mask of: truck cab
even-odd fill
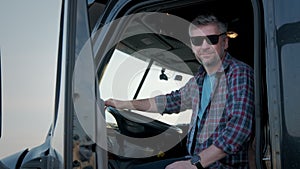
[[[191,110],[169,115],[151,114],[145,112],[132,110],[121,110],[104,106],[104,101],[109,98],[128,99],[140,99],[168,93],[181,87],[198,71],[199,63],[192,52],[188,34],[188,27],[193,18],[202,13],[212,12],[223,19],[228,23],[229,53],[234,57],[248,64],[254,69],[255,93],[255,126],[252,144],[249,148],[251,168],[264,169],[299,168],[300,141],[299,112],[300,108],[296,97],[300,94],[300,78],[297,74],[300,70],[298,63],[300,51],[300,13],[298,9],[300,1],[294,0],[287,1],[281,0],[120,0],[62,0],[60,7],[60,21],[57,56],[52,56],[56,59],[53,118],[44,142],[36,147],[21,150],[0,159],[0,168],[58,168],[129,169],[145,163],[187,155],[186,146],[186,138],[191,118]],[[7,103],[1,98],[1,117],[7,114],[2,108]],[[2,130],[7,126],[0,117]],[[7,139],[2,131],[0,140]],[[5,63],[1,62],[2,74]],[[5,81],[5,77],[1,76],[1,82]],[[2,94],[5,90],[2,85]]]

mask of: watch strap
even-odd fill
[[[195,165],[197,168],[198,169],[203,169],[205,168],[201,165],[200,161],[199,161],[195,163]]]

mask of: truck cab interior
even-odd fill
[[[90,28],[95,56],[100,99],[105,100],[109,98],[128,99],[139,99],[167,93],[184,85],[198,70],[199,64],[191,50],[188,32],[188,25],[196,16],[202,13],[212,13],[228,23],[228,38],[230,36],[228,52],[234,57],[248,64],[255,69],[259,69],[264,59],[254,55],[261,52],[260,48],[256,49],[255,41],[259,40],[255,32],[259,25],[259,19],[255,18],[255,8],[250,0],[242,2],[238,0],[216,0],[190,1],[146,1],[142,3],[134,1],[125,4],[118,12],[113,23],[103,22],[111,15],[102,15],[110,6],[102,1],[91,3],[89,7]],[[132,110],[119,110],[108,106],[105,110],[105,116],[107,129],[108,163],[109,168],[129,168],[144,163],[186,155],[186,137],[191,116],[191,111],[172,115],[149,115],[149,113]],[[261,132],[258,141],[259,146],[253,143],[252,148],[259,147],[264,157],[268,155],[268,148],[267,137],[268,133],[267,124],[267,118],[264,116],[256,122]],[[106,33],[105,41],[101,33],[107,26],[111,30]],[[107,42],[105,47],[99,47],[99,38],[103,42]],[[255,162],[255,154],[254,149],[251,156],[253,167]],[[260,97],[264,97],[264,93],[260,91]],[[264,92],[264,85],[259,84]]]

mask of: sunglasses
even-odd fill
[[[214,35],[202,36],[198,36],[190,37],[191,41],[191,43],[195,46],[201,46],[203,44],[204,38],[208,44],[213,45],[217,44],[219,41],[219,36],[225,35],[227,33],[223,32],[225,33],[222,33],[218,35]]]

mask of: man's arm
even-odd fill
[[[222,150],[214,145],[212,145],[206,149],[202,151],[201,152],[199,155],[201,158],[201,163],[203,167],[206,167],[219,160],[225,157],[226,155],[226,153]]]
[[[213,163],[225,157],[226,155],[226,153],[217,147],[213,145],[210,146],[210,147],[202,151],[199,155],[201,159],[200,162],[201,164],[204,168],[207,167]],[[196,166],[192,165],[189,159],[184,161],[178,161],[171,164],[166,167],[166,169],[196,169]]]
[[[109,99],[105,101],[105,105],[107,106],[111,106],[120,109],[126,109],[135,110],[151,112],[157,112],[157,106],[154,98],[148,98],[148,99],[130,100],[126,101],[114,99]]]

